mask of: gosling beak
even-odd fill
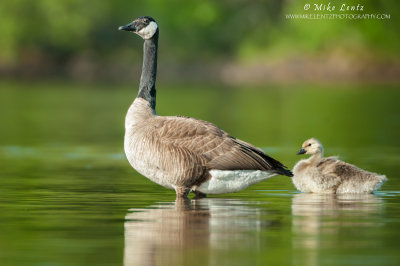
[[[302,148],[295,154],[300,155],[306,153],[306,150],[303,148]]]
[[[132,22],[126,25],[122,26],[121,26],[117,29],[119,30],[127,31],[131,31],[135,32],[136,31],[135,22]]]

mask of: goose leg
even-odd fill
[[[175,188],[177,199],[184,199],[188,198],[188,195],[190,191],[190,188],[182,187],[177,187]]]
[[[199,199],[206,198],[207,196],[207,194],[197,191],[193,191],[193,192],[195,195],[196,196],[192,199]]]

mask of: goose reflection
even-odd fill
[[[302,193],[293,195],[292,204],[292,230],[296,237],[293,237],[293,249],[298,252],[293,263],[295,265],[308,265],[312,266],[321,264],[319,255],[321,248],[333,249],[339,245],[340,247],[340,235],[345,234],[350,230],[354,231],[355,238],[363,232],[359,229],[367,228],[378,223],[374,217],[379,217],[382,211],[383,201],[373,194],[327,194]]]
[[[258,234],[247,234],[248,231],[260,230],[264,226],[268,226],[268,221],[261,219],[262,211],[253,204],[249,207],[249,203],[237,200],[217,199],[208,198],[199,200],[179,200],[167,203],[159,203],[144,209],[130,209],[125,219],[125,234],[124,265],[187,265],[196,260],[196,265],[207,265],[216,263],[212,253],[233,248],[244,245],[249,245],[253,246],[257,244]]]

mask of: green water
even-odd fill
[[[1,82],[0,87],[0,265],[400,265],[400,137],[400,89],[394,86],[381,86],[340,87],[322,86],[251,87],[229,88],[218,86],[159,86],[157,110],[160,115],[187,115],[214,122],[234,136],[255,144],[291,168],[300,157],[295,155],[303,141],[310,137],[317,137],[325,144],[326,155],[339,155],[343,159],[371,171],[387,174],[389,181],[374,195],[353,195],[323,196],[298,193],[292,185],[290,178],[278,176],[237,193],[221,195],[187,203],[175,203],[175,193],[152,183],[132,170],[123,153],[124,115],[136,92],[136,88],[127,86],[25,83]]]

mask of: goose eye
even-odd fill
[[[310,144],[307,145],[310,146],[311,146],[311,142]]]

